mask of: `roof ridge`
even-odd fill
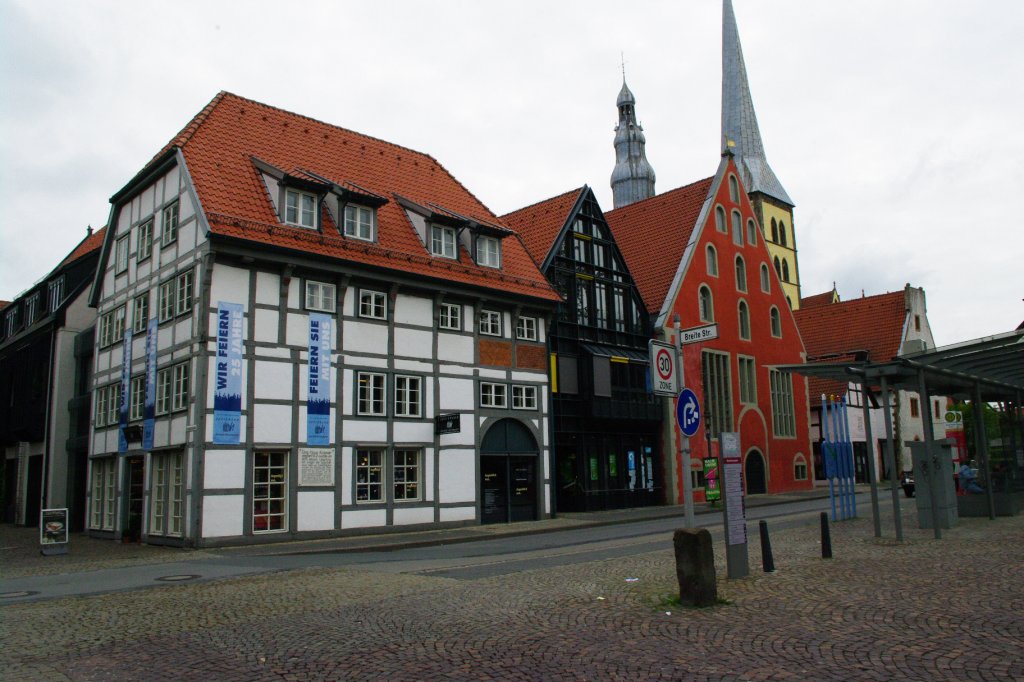
[[[533,203],[503,214],[497,217],[501,219],[527,210],[569,195],[577,195],[589,186],[585,184],[574,189],[551,196],[545,199],[533,202]]]
[[[604,212],[605,217],[611,214],[629,209],[635,207],[656,202],[659,199],[665,199],[684,190],[692,189],[701,184],[707,182],[712,182],[716,175],[712,175],[666,191],[655,195],[646,199]]]

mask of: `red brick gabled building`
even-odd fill
[[[744,460],[744,477],[747,494],[783,492],[811,487],[806,379],[774,370],[773,366],[803,362],[804,350],[797,328],[733,157],[726,153],[715,176],[605,214],[653,320],[655,336],[675,341],[675,322],[683,329],[714,323],[718,329],[718,339],[683,347],[684,384],[696,392],[703,408],[708,437],[689,439],[697,500],[703,499],[701,458],[719,455],[718,432],[738,431]],[[663,420],[663,450],[673,501],[681,503],[683,492],[680,433],[672,417]]]

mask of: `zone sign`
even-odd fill
[[[651,340],[649,346],[652,391],[657,395],[675,396],[678,392],[678,371],[676,350],[674,345]]]

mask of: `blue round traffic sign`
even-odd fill
[[[677,399],[676,411],[677,421],[683,434],[688,437],[692,437],[698,432],[701,422],[701,412],[699,403],[695,394],[690,388],[684,388],[680,393]]]

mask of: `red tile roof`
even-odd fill
[[[441,212],[452,212],[483,224],[501,223],[492,212],[430,156],[397,145],[221,91],[154,159],[151,166],[174,146],[181,149],[213,236],[248,240],[365,265],[488,288],[549,301],[560,300],[516,237],[503,239],[501,270],[478,266],[462,252],[460,261],[431,257],[397,200],[399,196]],[[252,158],[256,158],[293,176],[322,177],[344,187],[354,187],[389,199],[377,212],[378,240],[375,244],[341,236],[329,220],[321,232],[281,224]],[[148,173],[149,167],[140,172],[136,179]]]
[[[627,206],[605,213],[605,217],[649,312],[656,313],[660,311],[710,190],[714,178],[710,177]],[[659,248],[650,248],[651,243],[657,243]]]
[[[553,246],[560,231],[565,224],[570,212],[586,187],[581,187],[501,216],[500,220],[520,234],[530,254],[538,264],[543,264]]]
[[[89,254],[101,248],[106,231],[106,227],[102,227],[88,235],[82,240],[60,264],[58,268],[68,265]]]
[[[4,309],[4,308],[10,304],[10,301],[4,301],[0,300],[0,310]]]
[[[800,303],[800,309],[815,307],[821,305],[828,305],[833,303],[836,296],[835,289],[822,293],[801,298]]]

